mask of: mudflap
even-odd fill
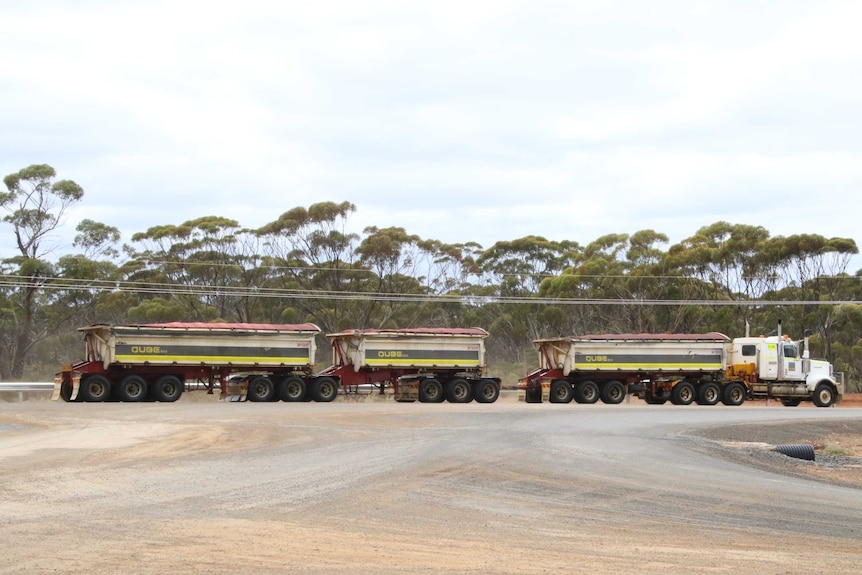
[[[220,400],[230,402],[240,402],[247,401],[248,381],[245,377],[244,379],[229,382],[226,392],[220,395]]]

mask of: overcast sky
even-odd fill
[[[67,229],[88,217],[120,228],[125,242],[137,231],[207,215],[230,216],[249,228],[265,224],[291,208],[325,200],[353,202],[359,208],[350,221],[355,232],[368,225],[401,226],[425,238],[484,245],[529,235],[587,243],[604,234],[651,229],[670,235],[672,244],[717,221],[763,225],[774,235],[809,233],[853,238],[861,245],[859,195],[862,179],[862,2],[800,1],[447,1],[117,1],[4,1],[0,10],[0,177],[35,163],[47,163],[85,188],[85,197],[68,219]],[[11,228],[0,225],[1,255],[12,255]]]

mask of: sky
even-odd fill
[[[853,238],[861,245],[858,193],[862,183],[862,41],[858,33],[862,2],[773,0],[719,1],[423,1],[164,1],[6,0],[0,8],[0,176],[43,162],[84,187],[84,199],[70,212],[57,243],[70,239],[78,222],[87,217],[119,228],[126,243],[135,232],[209,215],[230,217],[247,227],[261,227],[289,209],[322,201],[350,201],[358,207],[348,224],[357,233],[367,226],[399,226],[424,238],[491,245],[529,235],[588,243],[603,235],[653,229],[676,243],[717,221],[764,226],[773,236],[807,233]],[[0,223],[0,256],[14,255],[11,227]]]

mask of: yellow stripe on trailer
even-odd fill
[[[450,366],[454,367],[465,366],[480,366],[479,359],[473,360],[466,359],[454,361],[451,359],[441,359],[427,358],[415,359],[407,358],[403,359],[393,358],[387,358],[383,359],[366,359],[366,364],[370,366],[436,366],[441,367]]]
[[[159,364],[176,363],[197,364],[195,363],[233,364],[299,365],[305,365],[309,363],[309,357],[276,357],[266,356],[262,357],[246,356],[199,356],[147,355],[136,354],[132,355],[116,355],[115,362],[136,364],[145,363],[155,363]]]

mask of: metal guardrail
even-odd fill
[[[45,382],[0,382],[0,392],[18,392],[18,402],[23,401],[24,397],[24,392],[29,392],[36,391],[40,392],[49,391],[53,391],[54,387],[53,382],[49,383]]]

